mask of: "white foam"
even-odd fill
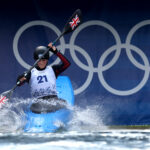
[[[100,107],[98,106],[87,106],[86,108],[82,108],[75,106],[73,110],[73,116],[70,122],[69,123],[69,130],[75,130],[79,131],[80,130],[84,131],[86,130],[90,131],[88,130],[95,131],[100,130],[105,128],[106,130],[106,126],[103,124],[102,120],[102,116],[99,115],[99,111]]]

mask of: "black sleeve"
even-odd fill
[[[31,76],[31,72],[29,72],[26,77],[27,80],[25,81],[29,83]]]
[[[69,61],[64,55],[59,52],[58,51],[56,55],[60,58],[61,62],[61,63],[57,65],[53,65],[52,67],[56,76],[56,77],[70,66],[70,62]]]

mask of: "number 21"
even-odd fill
[[[48,82],[48,80],[46,76],[46,75],[42,76],[38,76],[37,78],[38,82],[39,85],[39,83]]]

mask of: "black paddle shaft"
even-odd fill
[[[52,45],[55,45],[58,40],[64,35],[68,33],[73,31],[74,30],[81,24],[82,20],[82,14],[80,9],[77,9],[69,19],[67,23],[65,25],[63,29],[61,34],[54,40],[56,41],[53,41]],[[42,54],[43,55],[38,58],[40,59],[37,59],[33,65],[34,66],[31,66],[29,70],[25,72],[24,77],[28,77],[27,76],[31,71],[44,56],[49,50],[50,48],[49,46],[48,49]],[[6,97],[10,98],[11,95],[16,88],[20,83],[22,81],[18,81],[11,90],[7,91],[2,93],[1,95],[5,95]],[[73,23],[73,27],[72,29],[72,25]]]
[[[81,24],[82,20],[82,13],[80,9],[77,9],[69,19],[65,25],[63,29],[61,34],[57,37],[55,41],[53,41],[52,45],[55,45],[58,40],[64,35],[68,33],[73,31],[74,30]],[[38,58],[40,59],[37,59],[33,65],[24,75],[25,78],[37,64],[44,56],[49,50],[51,48],[47,47],[49,48],[43,53],[41,57]],[[76,22],[74,24],[74,28],[72,28],[71,23],[72,21]],[[18,85],[21,83],[18,81],[17,84]]]

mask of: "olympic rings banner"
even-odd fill
[[[35,47],[42,45],[46,45],[50,42],[55,40],[58,35],[60,35],[64,25],[74,10],[81,8],[83,15],[83,23],[72,33],[61,38],[59,42],[56,45],[59,50],[71,61],[71,67],[62,74],[70,77],[74,89],[75,99],[75,104],[80,107],[96,106],[97,113],[105,124],[112,125],[141,125],[150,124],[150,83],[149,79],[150,73],[150,10],[148,7],[149,3],[125,0],[127,1],[111,0],[107,3],[101,0],[99,1],[87,1],[86,8],[84,3],[77,0],[75,5],[69,4],[66,6],[65,1],[59,2],[60,1],[52,2],[47,0],[43,1],[38,0],[22,1],[17,0],[12,2],[0,2],[0,16],[1,20],[0,27],[0,46],[1,50],[0,59],[0,66],[1,70],[0,79],[0,91],[1,93],[13,87],[16,81],[17,76],[21,74],[30,67],[34,63],[33,54]],[[25,98],[30,97],[30,91],[29,87],[26,83],[24,86],[16,89],[15,96]],[[51,54],[50,65],[57,64],[61,61]]]

